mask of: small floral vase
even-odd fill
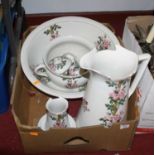
[[[54,99],[52,99],[50,98],[47,102],[46,104],[47,114],[46,126],[49,128],[64,128],[68,127],[69,124],[68,119],[68,115],[66,111],[67,111],[68,107],[68,101],[65,99],[61,97],[58,98]]]

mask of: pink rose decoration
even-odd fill
[[[120,115],[115,115],[113,116],[112,117],[112,121],[115,122],[119,122],[121,119]]]
[[[112,97],[113,100],[118,100],[119,98],[119,96],[116,92],[112,92],[112,94],[111,92],[109,96]]]
[[[56,70],[56,66],[52,63],[53,64],[49,64],[49,66],[51,70],[51,71],[55,72]]]
[[[110,98],[111,96],[113,100],[119,100],[124,99],[125,95],[125,91],[122,89],[118,92],[113,92],[109,94]]]
[[[105,49],[109,49],[108,48],[110,44],[111,43],[107,40],[104,40],[103,42],[103,46]]]
[[[118,94],[118,96],[120,100],[123,99],[124,99],[125,95],[125,91],[122,89],[121,89]]]

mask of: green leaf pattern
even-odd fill
[[[110,80],[106,81],[107,85],[109,86],[107,87],[112,87],[114,88],[113,91],[109,93],[109,98],[108,96],[109,102],[105,104],[106,108],[107,108],[108,112],[107,116],[99,119],[100,120],[102,125],[106,127],[107,127],[111,126],[113,122],[119,122],[121,119],[121,115],[125,112],[121,111],[118,111],[120,105],[124,105],[125,101],[127,97],[126,88],[126,84],[128,83],[128,79],[126,80],[116,81],[112,81]]]
[[[84,112],[89,111],[91,110],[88,108],[88,101],[87,100],[83,98],[82,103],[82,105]]]
[[[53,120],[51,121],[54,121],[54,123],[53,127],[58,128],[56,127],[61,128],[66,128],[67,126],[65,122],[65,118],[67,115],[65,112],[63,115],[51,116],[49,117]]]
[[[96,48],[98,51],[99,51],[107,49],[109,49],[111,45],[111,41],[109,39],[106,34],[103,36],[98,36],[98,39],[96,43],[95,42]]]
[[[62,29],[60,28],[62,27],[56,24],[54,24],[50,26],[50,28],[44,31],[44,34],[49,35],[50,35],[51,39],[52,40],[58,37],[59,36],[59,32],[58,29]]]

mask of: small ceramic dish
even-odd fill
[[[62,56],[56,57],[50,60],[46,63],[46,60],[44,60],[44,63],[51,72],[52,73],[57,75],[61,75],[65,73],[63,72],[67,72],[67,69],[68,71],[72,63],[72,61],[68,58],[63,55]]]
[[[47,116],[48,118],[47,114],[44,114],[40,119],[37,125],[37,127],[44,131],[46,131],[50,129],[51,128],[47,123]],[[68,123],[67,128],[76,128],[76,124],[74,118],[70,115],[69,114],[67,115],[68,119]]]
[[[70,36],[68,37],[60,37],[54,40],[50,45],[45,51],[43,57],[43,63],[38,65],[34,70],[34,72],[37,76],[44,77],[45,77],[56,84],[58,86],[62,88],[74,89],[77,88],[84,86],[86,84],[87,80],[88,79],[83,76],[88,72],[85,72],[81,73],[80,70],[79,60],[82,54],[89,52],[92,48],[93,46],[88,42],[82,38]],[[75,53],[74,45],[75,46],[76,45],[76,50],[80,51]],[[64,44],[66,48],[62,49],[60,48],[64,47]],[[59,54],[59,56],[53,57],[57,54]]]

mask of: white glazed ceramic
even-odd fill
[[[48,126],[47,121],[47,116],[48,118],[47,114],[44,114],[39,120],[39,121],[37,125],[38,127],[44,131],[46,131],[50,129],[52,127]],[[67,128],[76,128],[76,124],[74,118],[70,115],[68,113],[67,118],[68,116],[68,121]]]
[[[72,63],[72,60],[68,58],[63,55],[61,56],[55,57],[51,59],[48,60],[44,59],[44,62],[47,67],[51,73],[52,72],[54,74],[59,75],[64,74],[70,67]],[[47,55],[46,57],[48,57]]]
[[[98,125],[102,124],[106,127],[110,127],[114,123],[119,122],[125,119],[126,115],[128,98],[130,97],[136,88],[138,83],[139,82],[150,59],[150,55],[148,54],[137,55],[137,54],[124,48],[119,45],[116,45],[116,51],[108,50],[100,52],[96,52],[95,48],[92,52],[91,52],[83,56],[80,61],[80,66],[85,69],[89,70],[90,76],[84,96],[82,105],[78,114],[76,122],[78,127],[88,126],[93,125]],[[136,74],[130,86],[131,76],[136,73]],[[141,63],[138,65],[139,61]]]
[[[115,48],[115,44],[119,44],[119,42],[115,36],[107,27],[102,24],[90,19],[81,17],[76,17],[72,16],[74,17],[62,17],[53,19],[46,22],[40,25],[34,30],[31,32],[24,42],[21,51],[21,65],[24,72],[29,81],[37,88],[46,93],[50,95],[59,96],[59,95],[66,98],[78,98],[83,96],[84,92],[85,91],[76,91],[70,92],[70,90],[66,89],[64,89],[60,90],[57,85],[56,85],[51,81],[44,83],[39,79],[35,75],[33,71],[36,66],[42,63],[42,56],[45,51],[45,48],[50,46],[49,45],[57,38],[62,37],[70,37],[81,38],[85,40],[94,46],[98,48],[98,50],[107,49],[113,49]],[[61,49],[64,49],[57,52],[53,52],[55,57],[62,53],[61,52],[67,53],[69,52],[66,48],[66,44],[62,44]],[[73,48],[75,51],[75,56],[80,53],[80,51],[76,51],[76,43]],[[87,53],[82,53],[85,54]]]
[[[85,40],[81,38],[69,37],[60,37],[56,39],[55,39],[45,51],[43,55],[43,63],[39,65],[34,68],[34,73],[38,76],[43,77],[47,77],[48,80],[54,82],[58,87],[62,87],[57,90],[61,90],[61,88],[65,88],[72,89],[84,87],[87,81],[87,77],[86,79],[80,72],[80,70],[79,61],[80,57],[92,49],[93,46],[88,42]],[[62,44],[65,44],[66,48],[66,49],[61,48]],[[76,44],[76,49],[74,49],[75,47],[75,42]],[[55,57],[56,53],[58,55]],[[67,52],[68,50],[68,53],[64,53]]]
[[[70,127],[70,123],[69,123],[67,111],[68,107],[68,101],[65,99],[61,97],[53,99],[49,98],[46,104],[46,106],[47,114],[42,117],[39,121],[38,123],[38,127],[40,127],[44,130],[48,130],[50,128],[65,128]]]

